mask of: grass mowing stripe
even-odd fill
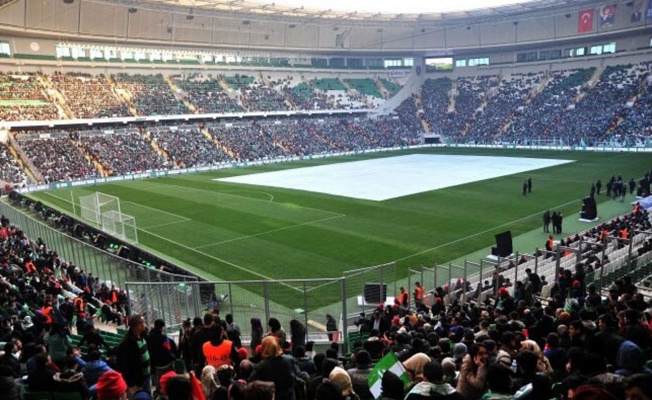
[[[162,240],[166,241],[175,245],[183,248],[192,252],[194,252],[215,260],[219,262],[230,266],[234,268],[239,269],[245,272],[259,277],[263,279],[270,280],[274,278],[269,277],[246,268],[228,261],[189,247],[162,236],[147,232],[150,235],[157,237]],[[295,290],[300,292],[300,289],[288,284],[280,282],[281,284],[287,287]]]
[[[291,229],[307,225],[310,225],[330,220],[344,217],[346,215],[338,215],[334,216],[304,223],[285,227],[263,232],[256,234],[241,237],[223,241],[201,246],[195,247],[197,249],[207,247],[220,245],[233,242],[235,241],[248,239],[260,236],[278,232],[289,229]]]
[[[544,210],[537,213],[533,214],[511,221],[505,223],[475,234],[471,235],[428,249],[419,252],[393,261],[397,263],[414,257],[423,254],[446,247],[454,244],[459,243],[474,237],[480,236],[485,234],[507,226],[513,225],[515,223],[527,220],[534,217],[539,217],[546,211]],[[565,207],[566,206],[577,202],[579,200],[575,200],[556,206],[555,208]]]
[[[131,201],[171,212],[193,220],[187,223],[152,228],[151,232],[192,248],[203,245],[276,230],[273,234],[258,236],[203,249],[203,253],[239,265],[258,274],[254,275],[220,263],[211,258],[178,246],[145,232],[139,238],[145,246],[224,279],[247,279],[262,275],[276,278],[341,276],[341,271],[398,260],[398,275],[412,267],[429,264],[436,260],[443,263],[485,248],[493,243],[492,229],[507,223],[515,237],[541,227],[538,218],[526,218],[548,208],[554,210],[560,203],[569,204],[561,209],[567,217],[580,211],[579,199],[588,194],[591,183],[600,177],[604,184],[612,174],[622,175],[626,181],[631,176],[641,176],[652,162],[651,154],[632,154],[482,149],[447,149],[410,151],[261,166],[90,187],[88,193],[97,190]],[[575,163],[428,192],[381,202],[364,201],[303,191],[265,187],[260,192],[249,186],[211,181],[223,177],[324,164],[407,154],[413,153],[444,154],[463,154],[541,158],[574,159]],[[520,193],[525,176],[534,178],[534,192],[525,198]],[[290,229],[278,229],[332,216],[334,213],[345,214],[347,218],[337,218]],[[159,219],[156,223],[144,220],[143,226],[162,224],[172,221]]]

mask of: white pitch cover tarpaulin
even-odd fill
[[[216,179],[220,181],[301,190],[367,200],[381,201],[444,188],[550,167],[572,162],[574,160],[511,157],[444,155],[412,154],[408,155],[340,163],[310,167],[299,168]]]

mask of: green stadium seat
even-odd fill
[[[52,395],[52,400],[84,400],[78,392],[72,392],[68,393],[64,392],[53,392]]]
[[[50,392],[32,392],[25,390],[22,394],[22,399],[25,400],[53,400],[52,396]]]

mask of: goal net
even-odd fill
[[[96,226],[111,236],[133,243],[138,243],[136,221],[134,217],[121,212],[120,199],[118,197],[98,192],[92,193],[94,194],[79,197],[79,206],[81,218]]]
[[[82,218],[94,224],[99,227],[102,223],[102,214],[111,211],[121,212],[120,205],[120,201],[118,197],[109,195],[99,192],[94,192],[96,193],[86,196],[79,196],[80,215]]]
[[[131,243],[138,243],[136,221],[134,217],[117,211],[108,211],[102,214],[102,222],[101,227],[103,231],[110,235]]]

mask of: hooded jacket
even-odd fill
[[[649,369],[645,368],[645,357],[643,351],[634,343],[628,340],[624,340],[621,344],[617,353],[615,365],[616,369],[615,373],[626,377],[636,373],[643,372],[652,373]]]
[[[111,369],[105,361],[101,360],[94,360],[86,363],[85,367],[82,368],[82,372],[85,380],[88,386],[96,384],[100,376]]]
[[[56,391],[59,392],[64,392],[68,393],[75,392],[79,393],[82,399],[89,399],[89,390],[83,375],[81,372],[77,372],[73,370],[67,370],[60,373],[56,373],[53,378],[55,383]]]
[[[413,387],[407,395],[405,399],[408,400],[424,400],[428,399],[447,400],[464,400],[463,396],[452,386],[448,383],[436,384],[425,381],[422,381]]]

